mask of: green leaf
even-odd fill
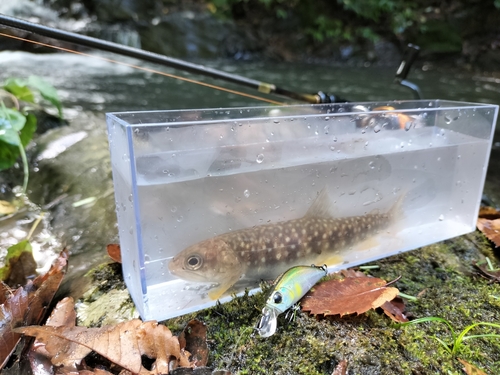
[[[12,246],[7,249],[7,254],[4,261],[4,266],[0,270],[0,280],[5,281],[8,277],[11,271],[10,266],[10,259],[20,258],[21,254],[25,252],[32,253],[32,246],[28,240],[24,240]]]
[[[21,142],[18,132],[11,128],[10,129],[6,128],[8,129],[0,129],[0,141],[2,141],[11,145],[18,146]]]
[[[1,113],[0,111],[0,116],[5,120],[0,122],[0,129],[12,129],[16,131],[21,131],[24,126],[26,122],[26,118],[23,114],[18,111],[14,109],[8,108],[3,108]]]
[[[34,103],[34,96],[32,90],[26,86],[26,81],[18,78],[10,78],[5,81],[4,86],[5,90],[11,93],[19,99],[25,101]]]
[[[18,158],[20,154],[19,147],[0,141],[0,171],[7,169],[13,166]]]
[[[56,90],[54,87],[40,77],[34,76],[30,76],[28,79],[28,85],[39,90],[39,91],[43,98],[47,100],[51,103],[57,108],[58,112],[60,118],[62,118],[62,108],[61,103]]]
[[[35,132],[37,128],[37,119],[35,115],[30,113],[26,117],[26,122],[23,128],[20,132],[20,137],[21,143],[23,147],[26,147],[32,139]]]

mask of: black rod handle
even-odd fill
[[[401,62],[396,73],[395,78],[396,82],[400,82],[406,79],[409,73],[411,66],[414,62],[418,56],[420,49],[418,45],[408,44],[407,48],[405,51]]]

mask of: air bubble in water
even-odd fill
[[[243,193],[246,198],[248,198],[250,196],[250,192],[248,189],[243,192]]]
[[[177,211],[177,207],[176,206],[172,206],[171,208],[171,212],[174,213]]]
[[[262,163],[264,159],[264,155],[262,154],[258,154],[256,160],[256,162],[260,164],[261,163]]]
[[[176,220],[178,221],[176,222],[181,222],[183,220],[183,216],[181,215],[179,215]]]

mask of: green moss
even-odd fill
[[[238,374],[330,374],[341,360],[346,359],[349,365],[349,373],[358,374],[462,374],[462,366],[433,336],[437,337],[451,344],[451,333],[445,325],[429,323],[397,328],[390,319],[378,311],[370,311],[360,316],[316,318],[300,312],[293,322],[286,322],[283,316],[279,317],[278,333],[264,340],[252,333],[265,301],[265,293],[259,293],[253,296],[246,295],[225,304],[165,322],[175,333],[179,333],[189,319],[196,318],[207,324],[210,353],[209,365],[216,368],[226,368]],[[375,263],[381,268],[369,271],[374,276],[389,280],[402,276],[396,285],[404,293],[420,297],[415,301],[407,301],[407,309],[415,317],[438,316],[449,320],[458,333],[469,324],[481,321],[500,322],[500,284],[492,284],[475,274],[470,261],[482,259],[486,254],[492,258],[491,248],[479,232],[468,235],[381,260]],[[500,373],[500,339],[473,339],[465,342],[457,356],[477,366],[489,373]],[[477,327],[469,334],[496,333],[494,328]]]

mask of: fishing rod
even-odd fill
[[[159,54],[103,40],[34,23],[13,17],[0,14],[0,25],[38,34],[47,37],[91,48],[114,53],[154,63],[173,68],[222,80],[257,90],[262,93],[267,94],[274,94],[287,97],[292,99],[314,104],[323,103],[338,103],[347,101],[337,96],[324,93],[320,91],[315,94],[309,94],[299,93],[282,88],[272,84],[229,73],[215,69]]]

